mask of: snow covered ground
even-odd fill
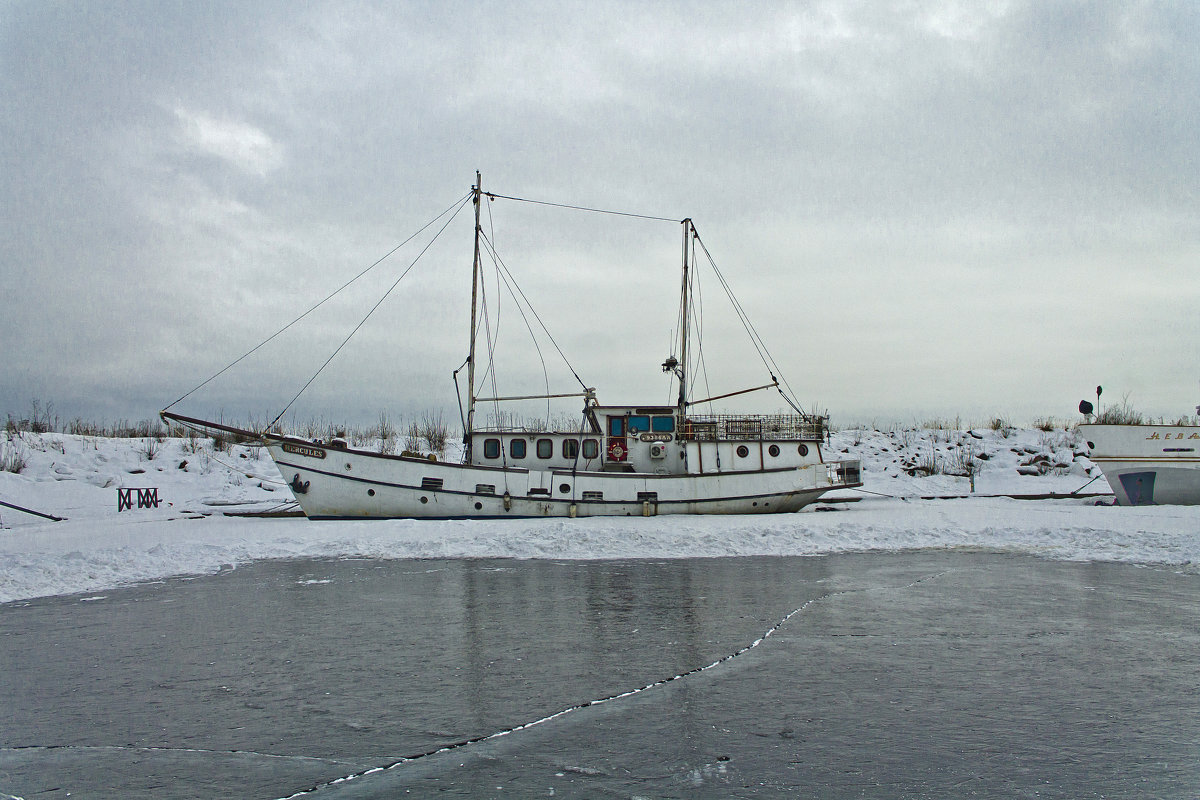
[[[1110,507],[1111,497],[1080,496],[1109,491],[1074,432],[1008,429],[963,431],[911,428],[877,431],[863,428],[834,433],[825,457],[861,459],[865,484],[862,491],[837,493],[832,499],[857,501],[820,503],[797,514],[726,517],[603,518],[568,520],[310,522],[302,518],[249,518],[226,513],[290,508],[291,495],[264,449],[241,447],[216,452],[207,440],[112,439],[58,434],[20,434],[0,439],[0,463],[17,457],[26,463],[21,473],[0,472],[0,500],[67,519],[58,523],[0,506],[0,603],[55,594],[101,592],[112,587],[178,575],[214,573],[259,559],[310,557],[499,557],[573,559],[710,557],[748,555],[814,555],[837,552],[931,548],[985,548],[1035,554],[1052,559],[1119,561],[1200,571],[1200,507]],[[118,512],[118,488],[157,489],[159,508],[131,508]],[[978,466],[973,495],[968,477],[949,474],[969,462]],[[1070,499],[1014,499],[1003,495],[1072,494]]]

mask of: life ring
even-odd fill
[[[626,461],[629,452],[625,437],[609,437],[606,448],[607,460],[614,462],[622,462]]]

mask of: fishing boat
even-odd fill
[[[1119,505],[1144,505],[1161,504],[1200,505],[1200,425],[1082,424],[1078,427],[1090,449],[1090,459],[1099,466],[1111,488]]]
[[[389,454],[349,446],[345,440],[301,438],[267,430],[258,433],[309,519],[570,517],[681,514],[739,514],[794,512],[832,490],[862,486],[859,461],[824,459],[828,416],[802,411],[770,368],[766,384],[696,400],[689,396],[692,275],[698,249],[707,254],[690,219],[682,220],[683,252],[678,349],[660,365],[679,387],[675,403],[604,404],[582,380],[579,392],[509,396],[481,396],[477,372],[483,254],[491,250],[479,221],[482,202],[503,196],[483,191],[478,172],[468,198],[474,204],[475,234],[465,403],[459,398],[464,431],[461,461],[442,461],[413,453]],[[583,405],[577,422],[567,428],[477,422],[477,405],[551,398],[575,398]],[[751,414],[711,413],[713,402],[761,390],[776,390],[791,408],[788,413]],[[179,423],[229,429],[168,410],[162,418]],[[699,414],[701,403],[711,411]]]

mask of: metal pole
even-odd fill
[[[1,501],[0,502],[0,506],[6,507],[29,514],[54,521],[64,521],[66,518],[56,516],[36,511],[17,505]]]
[[[687,378],[688,356],[687,349],[689,326],[689,245],[691,222],[690,218],[682,220],[683,230],[683,239],[681,305],[682,312],[680,361],[678,374],[680,382],[678,404],[681,418],[686,413],[687,399]]]
[[[475,369],[477,313],[478,283],[480,268],[480,247],[479,240],[481,232],[480,224],[481,202],[481,175],[477,170],[473,201],[475,208],[475,231],[472,282],[469,352],[468,361],[468,401],[464,439],[468,462],[470,458],[471,436],[473,429],[473,419],[475,407],[475,385],[474,381]]]

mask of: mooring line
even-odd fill
[[[742,648],[711,663],[640,687],[568,707],[545,717],[495,732],[443,745],[437,748],[403,757],[389,763],[327,781],[293,793],[277,800],[292,800],[314,794],[320,790],[363,778],[367,776],[389,771],[415,761],[505,736],[535,727],[575,712],[639,694],[712,669],[728,662],[758,647],[795,616],[817,603],[831,598],[849,594],[874,591],[901,591],[940,577],[947,571],[943,571],[919,578],[905,585],[897,587],[869,587],[861,589],[849,589],[832,592],[809,599],[768,628],[762,636]]]

